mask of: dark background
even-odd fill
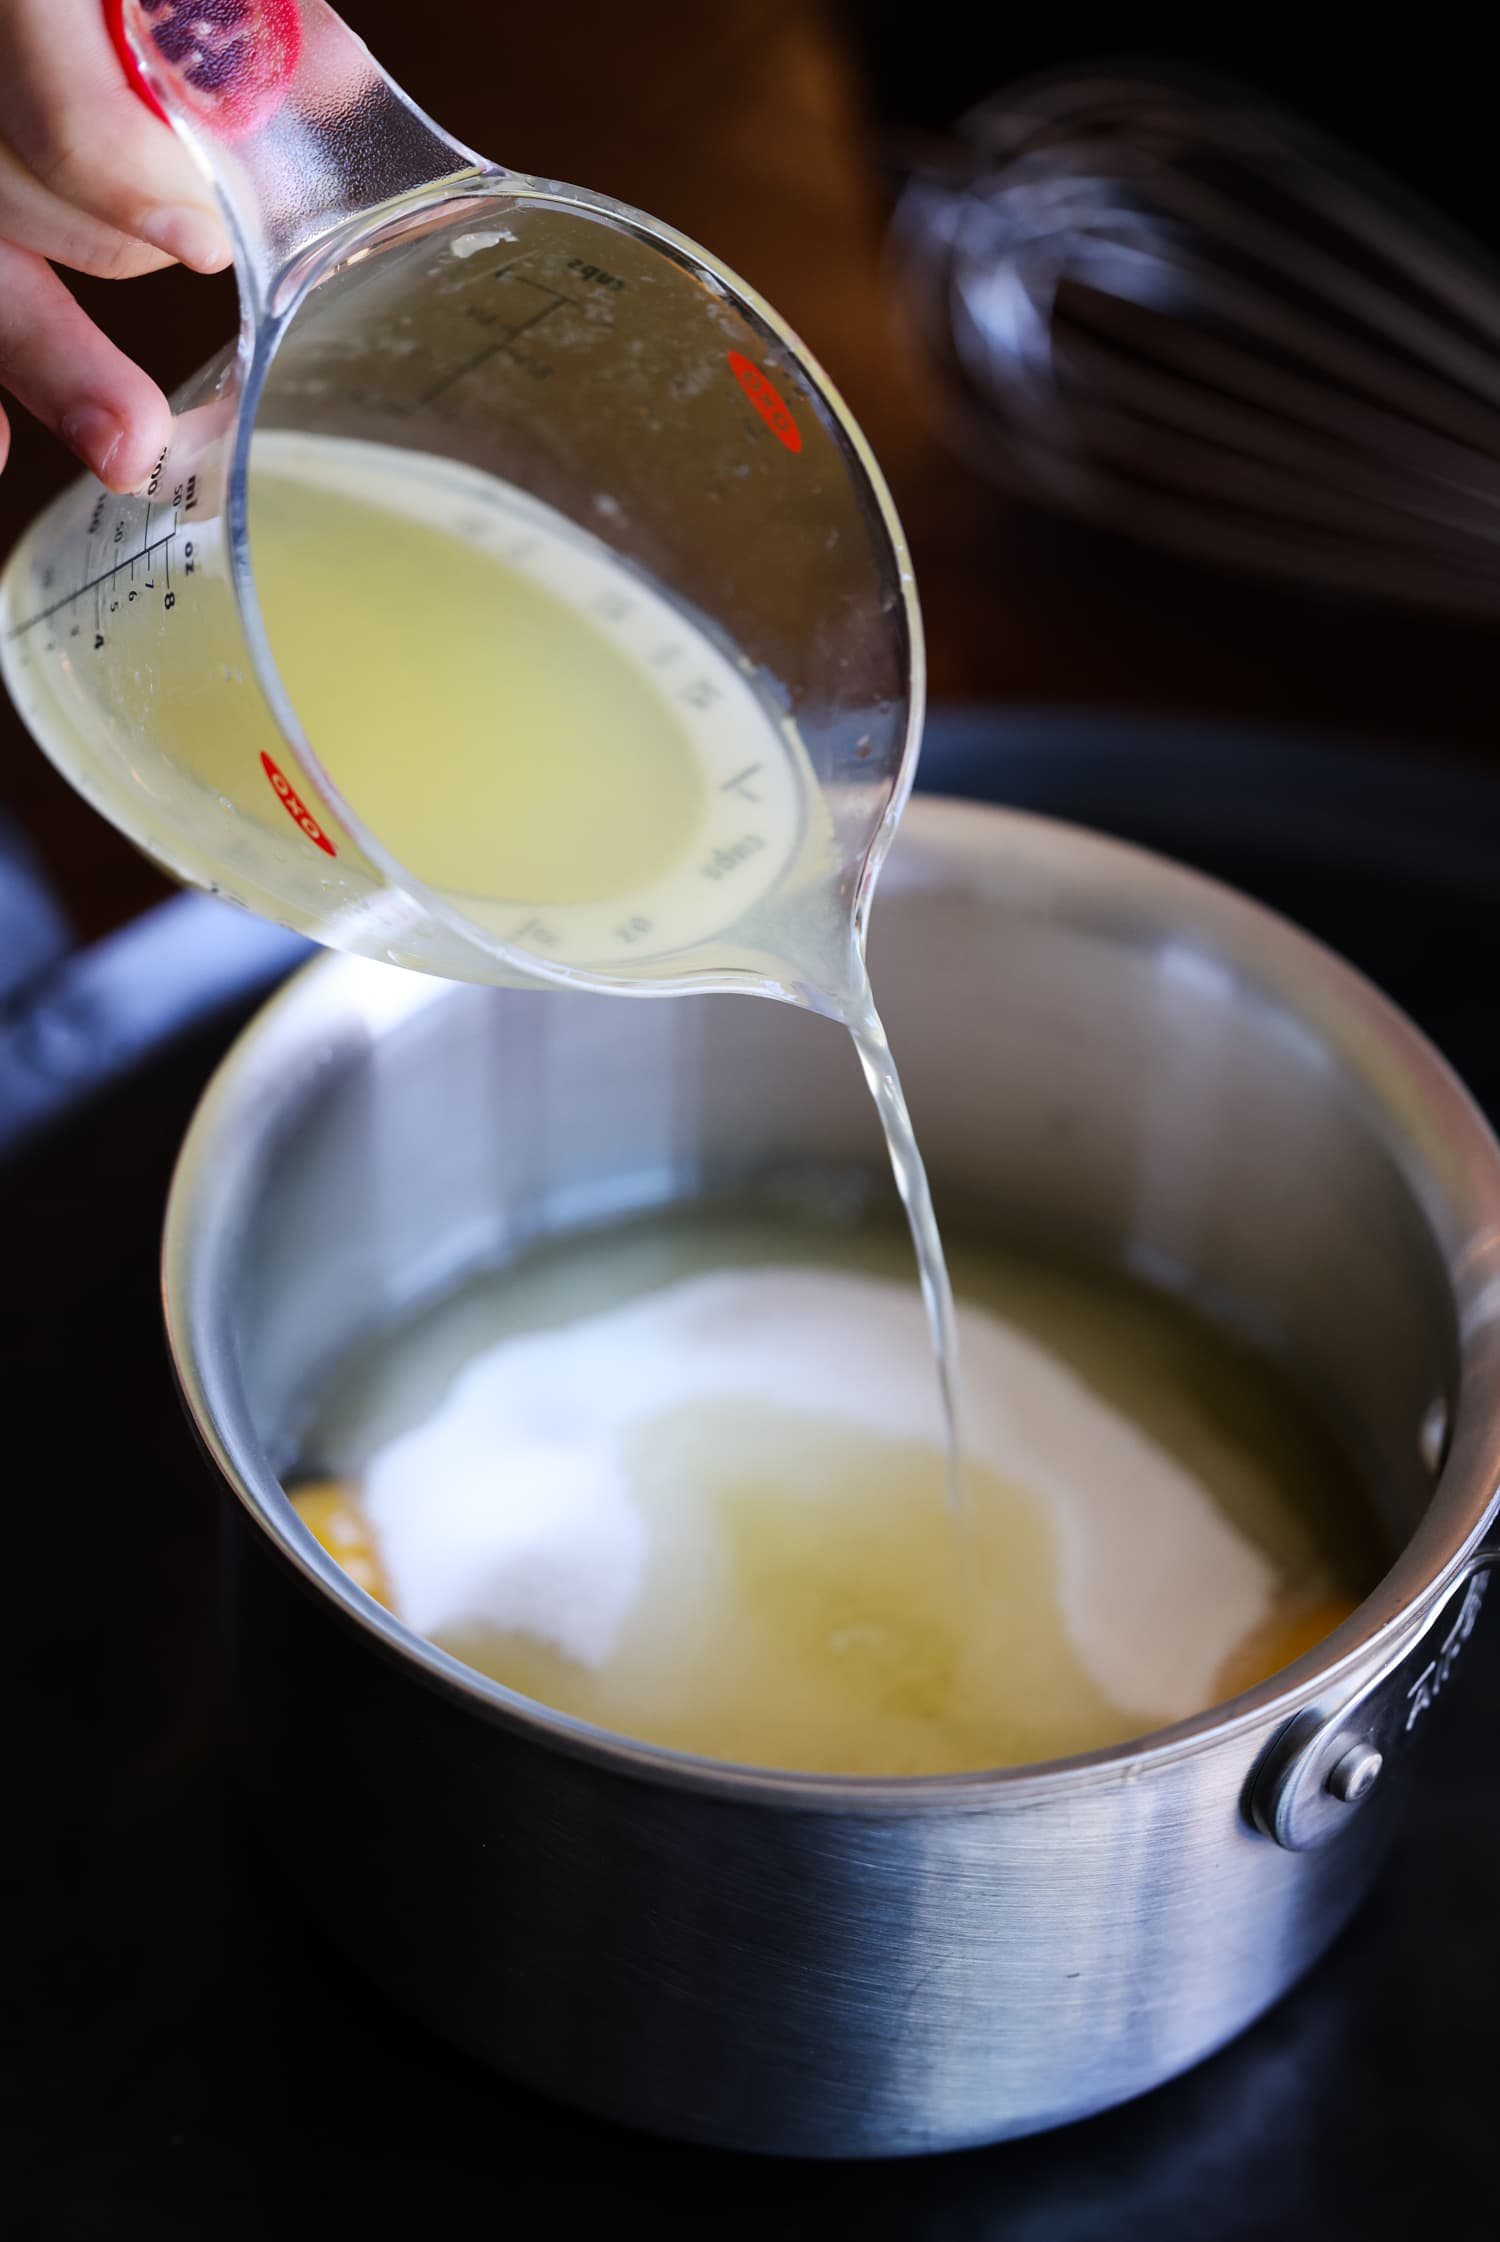
[[[1498,223],[1491,140],[1494,91],[1500,72],[1500,18],[1490,0],[1438,0],[1420,12],[1379,11],[1334,0],[1256,0],[1251,4],[1204,6],[1201,0],[1139,0],[1127,9],[1099,0],[1050,0],[1045,8],[977,10],[962,0],[932,0],[918,11],[896,0],[847,0],[840,19],[856,40],[879,111],[917,126],[941,130],[975,100],[1025,73],[1142,55],[1230,76],[1287,105],[1491,239]]]
[[[1279,719],[1303,729],[1392,742],[1416,754],[1490,758],[1495,631],[1412,619],[1220,575],[1042,517],[980,483],[932,434],[882,266],[890,193],[914,143],[1008,80],[1040,68],[1121,53],[1180,59],[1234,73],[1339,133],[1488,240],[1498,232],[1492,103],[1500,76],[1500,18],[1486,0],[1456,0],[1391,14],[1387,30],[1366,10],[1336,7],[1083,6],[984,10],[956,0],[656,0],[648,10],[584,0],[542,9],[497,9],[480,0],[426,7],[365,0],[357,24],[394,73],[448,127],[501,162],[608,191],[674,222],[748,277],[800,330],[864,423],[892,485],[917,557],[936,699]],[[163,892],[158,876],[71,794],[0,706],[0,797],[30,830],[84,935],[117,923]],[[234,325],[233,285],[172,272],[122,286],[79,289],[117,337],[169,386],[207,356]],[[72,468],[53,441],[23,424],[0,489],[0,549]]]
[[[1311,1980],[1224,2055],[1143,2103],[1027,2144],[900,2167],[809,2168],[718,2157],[621,2135],[511,2090],[413,2030],[319,1939],[240,1823],[222,1752],[213,1510],[164,1365],[153,1268],[169,1160],[206,1073],[262,980],[288,962],[237,918],[246,953],[218,990],[185,958],[186,1005],[146,924],[0,1006],[0,1320],[17,1612],[0,1635],[0,1692],[11,1706],[0,2227],[26,2242],[214,2242],[389,2232],[646,2235],[659,2242],[862,2234],[929,2242],[1405,2242],[1437,2225],[1449,2242],[1494,2242],[1495,2090],[1500,2077],[1500,1817],[1493,1767],[1500,1652],[1492,1621],[1419,1758],[1409,1816],[1375,1899]],[[1010,715],[941,716],[924,767],[930,783],[1077,818],[1179,855],[1284,908],[1369,969],[1437,1040],[1498,1119],[1500,1079],[1487,965],[1500,867],[1500,786],[1492,741],[1496,630],[1413,620],[1214,574],[1039,517],[975,480],[931,435],[882,269],[883,236],[900,167],[969,104],[1023,73],[1097,56],[1157,56],[1228,71],[1292,103],[1500,249],[1492,112],[1500,71],[1500,12],[1451,0],[1389,19],[1335,6],[974,9],[971,0],[657,0],[649,10],[577,0],[525,11],[477,0],[364,0],[358,24],[396,74],[449,128],[500,160],[609,191],[676,222],[749,277],[800,329],[866,425],[913,538],[939,701],[1001,704]],[[0,702],[0,811],[20,814],[85,937],[121,922],[163,892],[157,876],[56,777]],[[233,286],[174,273],[85,295],[116,335],[170,386],[232,330]],[[55,445],[23,425],[0,489],[0,550],[72,468]],[[63,937],[31,911],[0,920],[0,992]]]

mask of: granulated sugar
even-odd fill
[[[651,1581],[651,1643],[631,1649],[635,1669],[651,1653],[668,1680],[676,1653],[668,1556],[679,1555],[684,1635],[700,1645],[715,1597],[724,1600],[724,1642],[735,1633],[733,1566],[713,1540],[714,1476],[735,1479],[741,1525],[747,1509],[741,1465],[754,1449],[769,1512],[795,1486],[802,1504],[830,1501],[856,1573],[862,1524],[839,1453],[867,1476],[873,1442],[926,1464],[925,1487],[941,1478],[943,1433],[929,1340],[913,1287],[839,1269],[765,1266],[693,1276],[559,1328],[505,1337],[466,1365],[430,1418],[379,1448],[364,1467],[365,1503],[398,1610],[416,1630],[440,1638],[521,1637],[596,1675],[610,1668]],[[1054,1356],[995,1314],[967,1305],[959,1312],[975,1534],[987,1578],[998,1558],[983,1512],[1000,1482],[1018,1518],[1029,1506],[1051,1562],[1035,1572],[1033,1595],[1053,1594],[1065,1644],[1100,1697],[1136,1726],[1165,1723],[1209,1704],[1227,1649],[1267,1622],[1279,1577],[1263,1551],[1224,1516],[1203,1484]],[[924,1497],[923,1532],[955,1542],[951,1562],[963,1573],[965,1530]],[[1002,1681],[1004,1641],[982,1644],[985,1670]],[[988,1625],[982,1607],[970,1616],[981,1639]],[[900,1632],[900,1613],[875,1628]]]

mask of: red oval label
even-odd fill
[[[262,752],[260,760],[272,788],[293,820],[307,837],[332,858],[338,851],[268,753]]]
[[[801,453],[802,440],[791,413],[766,375],[740,352],[731,350],[728,354],[728,364],[736,380],[755,409],[783,445],[792,453]]]

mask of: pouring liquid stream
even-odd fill
[[[953,1301],[910,1120],[858,951],[854,899],[910,751],[915,611],[900,533],[858,434],[793,337],[726,272],[643,214],[494,168],[403,96],[323,0],[286,0],[265,39],[141,0],[114,0],[110,25],[136,89],[187,138],[232,218],[243,320],[240,350],[182,392],[192,436],[162,456],[140,508],[79,487],[32,528],[0,582],[0,636],[7,682],[33,732],[82,792],[169,870],[331,945],[457,978],[665,992],[744,987],[820,1010],[850,1030],[875,1101],[913,1233],[958,1487]],[[422,448],[365,440],[397,427]]]
[[[224,521],[195,522],[172,596],[191,600],[196,668],[229,686],[206,713],[200,689],[178,675],[179,625],[158,629],[151,661],[119,668],[107,713],[70,688],[74,672],[23,660],[11,681],[33,728],[101,810],[140,834],[136,774],[118,738],[146,737],[181,776],[153,853],[177,875],[267,909],[266,850],[274,850],[280,915],[321,940],[388,960],[502,982],[576,976],[587,986],[751,987],[821,1012],[850,1033],[879,1118],[912,1237],[935,1357],[954,1512],[963,1508],[954,1304],[924,1169],[851,916],[863,852],[840,840],[811,760],[788,713],[746,659],[570,519],[483,469],[360,439],[263,430],[252,445],[248,524],[257,616],[293,722],[350,814],[400,862],[406,882],[463,929],[451,960],[403,948],[403,918],[339,900],[336,858],[287,830],[287,804],[263,778],[288,760],[280,729],[260,694],[244,690],[240,620],[206,564]],[[516,958],[534,957],[551,975],[517,972]]]
[[[964,1507],[956,1312],[929,1184],[847,903],[853,885],[831,849],[831,827],[801,746],[734,666],[715,655],[713,705],[691,726],[659,683],[685,666],[672,652],[690,632],[698,669],[714,651],[693,627],[608,561],[600,581],[594,553],[504,486],[465,489],[458,536],[431,512],[432,462],[424,462],[420,503],[395,454],[281,437],[262,441],[263,463],[251,519],[257,587],[274,658],[315,751],[348,800],[439,893],[462,896],[465,913],[504,936],[526,931],[557,955],[599,944],[601,926],[641,923],[642,966],[688,979],[708,966],[744,966],[838,1022],[850,1035],[881,1126],[910,1231],[933,1348],[955,1520]],[[379,649],[366,663],[329,663],[330,645]],[[732,895],[740,882],[748,899],[734,924]],[[628,589],[634,627],[616,611]],[[705,884],[717,915],[701,916]]]
[[[964,1470],[962,1389],[955,1299],[925,1167],[900,1079],[867,974],[861,964],[862,985],[856,998],[843,1015],[882,1128],[895,1180],[911,1233],[924,1306],[932,1341],[947,1447],[949,1506],[961,1534],[967,1523],[968,1498]]]

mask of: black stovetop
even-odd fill
[[[1500,1797],[1489,1740],[1500,1711],[1500,1635],[1484,1629],[1418,1760],[1408,1823],[1372,1902],[1319,1971],[1235,2047],[1144,2101],[1050,2137],[928,2162],[857,2167],[758,2162],[651,2142],[572,2115],[496,2079],[413,2028],[322,1943],[240,1823],[221,1765],[215,1645],[215,1501],[174,1399],[160,1336],[155,1245],[172,1153],[207,1071],[256,996],[300,948],[202,899],[180,899],[100,949],[30,976],[0,1007],[0,1359],[8,1410],[5,1680],[10,1736],[4,1988],[12,2073],[3,2097],[0,2220],[17,2238],[214,2242],[390,2230],[572,2237],[613,2231],[702,2242],[851,2231],[953,2242],[1319,2242],[1439,2232],[1449,2242],[1500,2233],[1500,2174],[1491,2109],[1500,2080]],[[933,723],[923,781],[1068,816],[1166,849],[1275,902],[1365,966],[1418,1018],[1500,1116],[1500,1061],[1488,967],[1500,884],[1500,788],[1473,776],[1263,736],[978,712]]]

